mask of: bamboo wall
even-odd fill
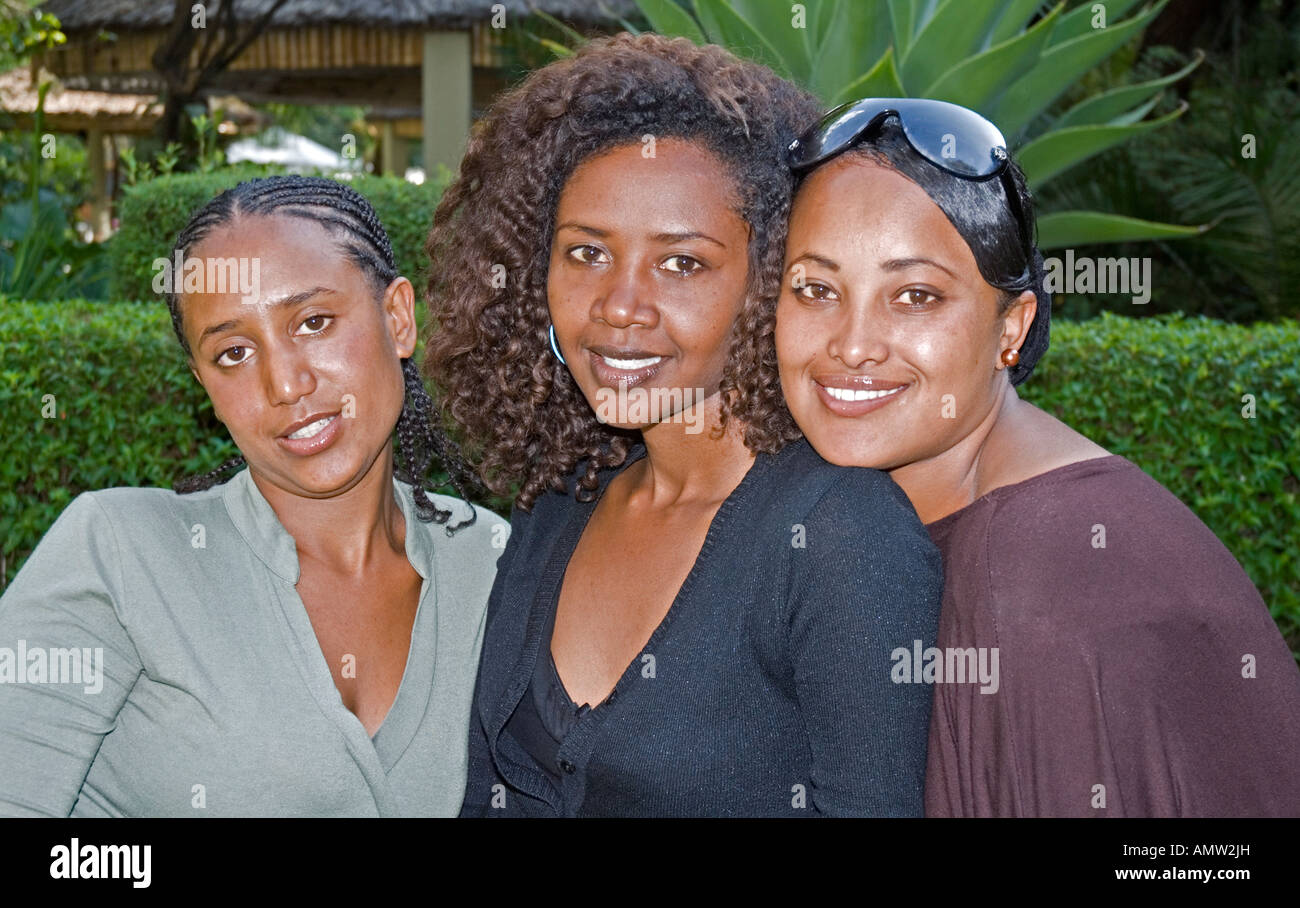
[[[320,26],[269,30],[258,37],[230,66],[228,70],[287,71],[336,70],[382,67],[421,67],[424,33],[416,29],[371,28],[342,24],[329,24]],[[87,36],[70,35],[68,45],[46,54],[42,64],[60,77],[152,73],[152,58],[165,30],[122,32],[112,41],[93,40]],[[500,35],[496,30],[475,23],[471,37],[471,60],[475,67],[495,67],[500,65]]]

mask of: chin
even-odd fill
[[[276,472],[285,481],[308,497],[328,497],[349,489],[362,479],[366,472],[365,465],[358,461],[347,461],[337,460],[333,463],[280,464]]]
[[[844,434],[837,434],[834,438],[814,433],[806,433],[805,436],[810,444],[824,460],[834,465],[844,467],[862,467],[876,469],[891,469],[895,461],[887,453],[874,450],[869,441],[856,439]]]

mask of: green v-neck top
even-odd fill
[[[489,594],[508,531],[506,521],[480,507],[476,522],[448,537],[444,525],[419,521],[408,485],[394,478],[394,493],[406,519],[406,555],[423,580],[404,675],[391,709],[373,738],[342,701],[296,586],[300,570],[295,543],[245,469],[223,485],[183,496],[163,489],[112,489],[81,494],[61,514],[0,600],[0,815],[113,816],[455,816],[465,789],[469,714]],[[433,501],[462,521],[470,505],[436,494]]]

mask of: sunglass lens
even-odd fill
[[[1006,141],[996,126],[975,112],[950,103],[931,100],[909,99],[896,102],[905,134],[914,147],[933,163],[957,175],[979,178],[989,177],[998,172],[1005,159]]]
[[[855,140],[879,109],[862,101],[858,101],[842,105],[826,113],[817,124],[803,135],[792,149],[789,164],[797,168],[810,166],[844,149]]]

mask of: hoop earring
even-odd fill
[[[552,351],[561,364],[567,366],[567,363],[558,346],[553,323],[549,326],[549,338]]]

